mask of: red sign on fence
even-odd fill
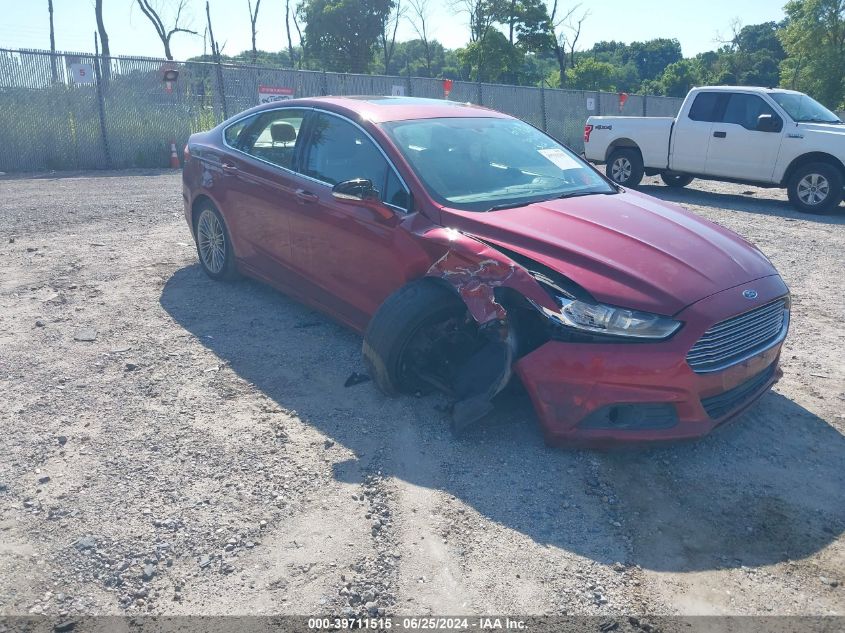
[[[293,88],[285,87],[281,87],[262,85],[258,85],[258,100],[260,104],[285,100],[292,99],[295,92]]]

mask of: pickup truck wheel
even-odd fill
[[[620,185],[631,187],[636,187],[641,181],[644,175],[644,166],[641,156],[637,150],[626,148],[621,148],[613,151],[607,160],[606,174],[610,179]]]
[[[825,163],[812,163],[798,168],[790,179],[787,188],[789,200],[797,210],[806,213],[822,214],[830,211],[837,207],[843,198],[843,177],[837,169]]]
[[[661,176],[662,181],[668,186],[674,188],[682,188],[690,184],[694,180],[694,176],[684,175],[672,175],[663,173]]]
[[[426,392],[437,390],[451,393],[456,373],[468,358],[477,350],[479,343],[477,324],[469,317],[466,305],[455,292],[429,279],[420,279],[407,284],[388,297],[375,313],[368,326],[363,341],[363,357],[370,375],[380,389],[387,394]]]

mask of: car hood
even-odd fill
[[[732,232],[674,205],[637,192],[623,192],[615,195],[597,195],[535,203],[523,207],[484,213],[476,213],[443,209],[442,218],[444,225],[528,257],[562,274],[581,286],[600,302],[672,316],[692,303],[723,290],[777,273],[766,257],[755,247]]]
[[[797,136],[803,138],[811,139],[818,145],[818,149],[826,149],[837,156],[841,158],[845,155],[845,124],[805,123],[799,123],[794,130],[787,130],[787,135]]]
[[[845,135],[845,124],[834,124],[819,123],[803,122],[797,124],[797,127],[801,132],[822,133],[832,134],[840,136]]]

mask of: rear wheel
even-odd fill
[[[195,227],[194,233],[199,261],[205,273],[214,280],[230,280],[238,278],[234,255],[228,230],[218,209],[209,201],[204,201],[196,212]]]
[[[607,160],[606,175],[613,181],[622,186],[635,187],[640,183],[644,175],[644,167],[642,158],[638,150],[627,148],[620,148],[613,151]]]
[[[685,175],[681,174],[677,175],[661,173],[661,180],[668,186],[674,188],[682,188],[687,186],[694,180],[694,176]]]
[[[438,389],[451,394],[459,370],[480,347],[477,325],[470,317],[462,300],[451,290],[430,279],[422,279],[411,282],[388,297],[373,317],[364,335],[363,354],[370,375],[382,391],[388,394],[426,392]]]
[[[828,213],[839,205],[843,197],[843,179],[840,171],[827,163],[813,163],[799,167],[793,174],[787,184],[787,191],[790,202],[799,211],[806,213],[821,214]]]

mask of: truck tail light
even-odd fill
[[[586,124],[584,128],[584,137],[583,139],[585,143],[589,142],[590,140],[590,136],[593,129],[593,125]]]
[[[190,160],[191,156],[189,148],[190,147],[186,144],[184,147],[183,154],[184,163],[186,163]]]

